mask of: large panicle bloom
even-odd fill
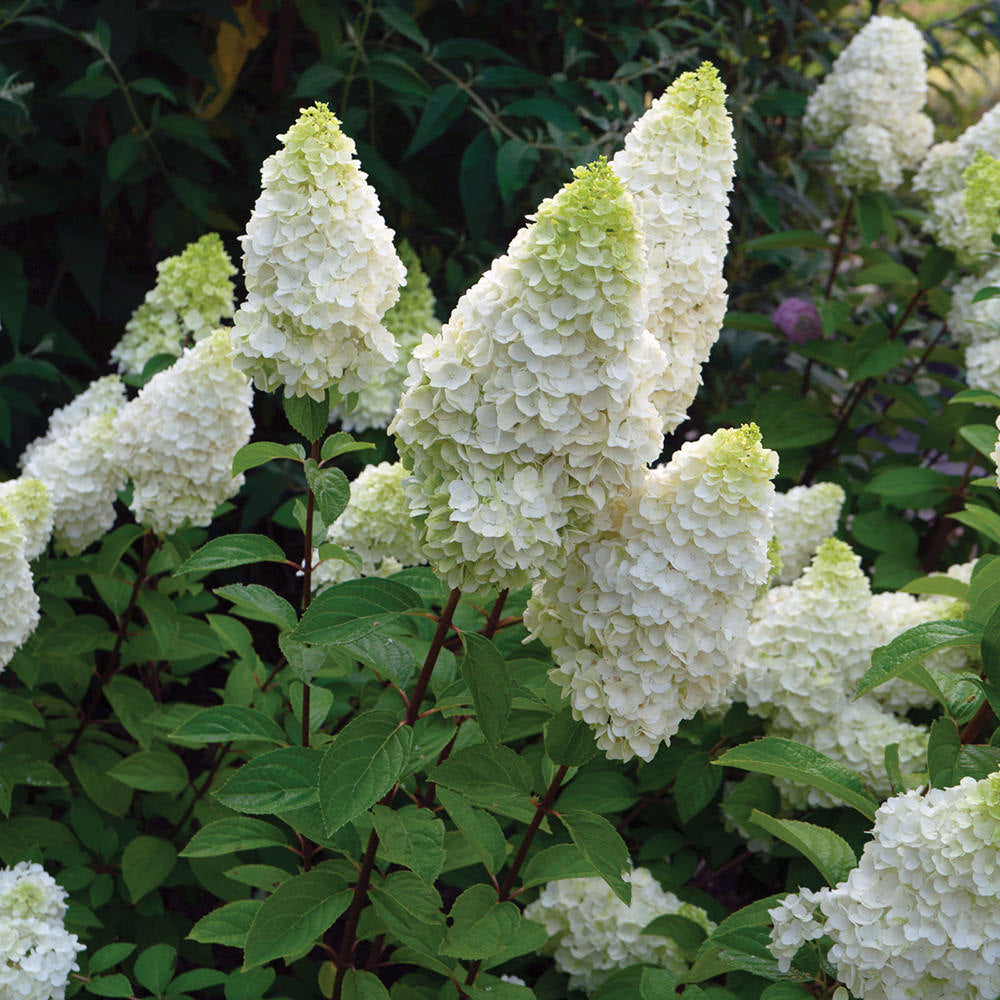
[[[1000,286],[1000,263],[995,263],[982,274],[967,274],[954,285],[947,321],[949,330],[959,343],[972,345],[989,343],[1000,339],[1000,296],[973,303],[974,296],[982,289],[991,286]]]
[[[832,535],[836,529],[845,498],[844,490],[834,482],[825,482],[810,486],[797,486],[784,493],[776,493],[774,503],[774,527],[781,567],[775,577],[777,583],[789,584],[799,577],[824,539]]]
[[[271,391],[284,387],[285,394],[322,400],[331,385],[346,394],[360,389],[389,370],[398,357],[393,336],[382,323],[383,315],[395,303],[406,272],[394,249],[393,234],[380,215],[378,198],[355,158],[355,142],[341,131],[339,121],[325,104],[319,103],[304,111],[281,140],[285,145],[265,160],[261,171],[262,189],[242,240],[247,297],[236,312],[233,341],[236,367],[248,373],[260,390]]]
[[[615,500],[595,536],[579,545],[560,574],[537,582],[525,613],[526,628],[551,648],[556,665],[549,675],[569,700],[575,716],[595,729],[598,745],[611,759],[652,759],[661,743],[668,743],[682,721],[716,700],[731,682],[757,590],[765,583],[769,571],[768,544],[772,534],[771,508],[778,455],[762,447],[756,426],[725,429],[683,445],[667,465],[647,471],[644,482]]]
[[[725,90],[715,67],[706,61],[694,72],[682,73],[635,124],[611,164],[633,198],[645,247],[646,275],[644,290],[648,312],[647,324],[670,363],[654,398],[668,433],[683,421],[701,382],[701,370],[719,334],[727,304],[726,286],[722,273],[729,232],[728,193],[732,189],[736,154],[731,120],[725,108]]]
[[[866,844],[860,861],[843,883],[814,892],[804,889],[783,899],[770,913],[774,924],[770,948],[786,970],[800,945],[826,935],[833,941],[827,958],[853,995],[864,1000],[984,1000],[1000,993],[1000,775],[996,773],[980,781],[967,777],[954,787],[912,791],[890,798],[877,810],[872,840]]]
[[[244,476],[232,477],[232,460],[238,450],[248,442],[254,426],[251,414],[252,388],[247,378],[232,365],[229,329],[221,328],[186,351],[171,367],[156,374],[132,401],[120,411],[114,426],[117,463],[134,485],[131,507],[137,520],[162,535],[175,531],[187,523],[198,526],[208,525],[217,506],[240,491]]]
[[[349,412],[340,405],[331,408],[331,419],[339,419],[344,430],[354,432],[372,428],[385,428],[395,414],[401,396],[410,358],[414,349],[426,334],[435,334],[442,328],[434,313],[435,300],[428,278],[421,265],[419,258],[405,239],[398,248],[398,254],[406,269],[406,283],[400,291],[399,300],[385,315],[383,323],[395,338],[399,355],[395,364],[384,376],[374,379],[358,391],[356,404]]]
[[[916,169],[933,139],[933,123],[923,111],[927,95],[925,44],[919,29],[910,21],[895,17],[873,16],[838,56],[830,72],[809,98],[803,120],[804,131],[814,142],[830,146],[833,172],[841,186],[851,191],[892,191],[901,184],[904,171]]]
[[[12,868],[0,868],[0,995],[6,1000],[64,1000],[66,987],[71,972],[78,971],[77,954],[85,949],[76,936],[65,930],[66,892],[38,863],[20,862]]]
[[[44,551],[51,537],[53,528],[53,504],[47,488],[38,478],[22,477],[0,483],[0,506],[6,506],[19,522],[24,535],[24,555],[29,560],[33,559]]]
[[[362,560],[361,576],[385,576],[404,568],[427,562],[422,552],[420,526],[411,515],[405,488],[408,472],[401,463],[383,462],[365,467],[350,486],[350,500],[342,515],[328,528],[327,541],[355,552]],[[342,560],[331,559],[322,561],[312,575],[313,586],[318,587],[356,577],[358,573],[351,564]]]
[[[33,587],[33,577],[24,551],[24,535],[21,524],[7,506],[0,499],[0,671],[7,665],[15,652],[33,632],[39,622],[39,601]]]
[[[662,444],[661,421],[649,397],[663,370],[664,357],[644,327],[642,246],[631,198],[604,160],[576,170],[574,181],[541,204],[531,224],[517,233],[508,250],[460,300],[438,336],[425,336],[411,359],[406,389],[390,431],[395,434],[401,458],[412,474],[407,487],[413,513],[424,518],[426,557],[452,588],[518,587],[559,565],[569,535],[574,541],[588,534],[594,517],[658,455]]]
[[[569,975],[569,989],[592,992],[614,971],[633,963],[647,963],[679,973],[685,970],[693,956],[681,948],[672,938],[642,933],[644,927],[658,916],[678,915],[694,922],[710,933],[716,927],[702,907],[681,901],[674,893],[664,890],[647,868],[636,868],[623,876],[631,883],[631,904],[627,905],[617,897],[603,879],[598,877],[572,878],[547,883],[537,900],[525,907],[524,916],[543,925],[550,938],[545,950],[552,953],[557,969]]]
[[[42,480],[52,502],[54,540],[71,555],[78,554],[112,527],[116,517],[114,506],[117,491],[124,485],[124,479],[114,457],[114,421],[117,410],[124,403],[125,389],[117,376],[108,376],[98,380],[69,404],[54,413],[50,419],[47,433],[27,447],[20,460],[25,476]]]
[[[993,249],[992,234],[975,215],[970,219],[966,205],[966,173],[980,151],[1000,157],[1000,105],[996,105],[965,131],[957,140],[938,143],[930,150],[914,180],[914,190],[921,194],[928,212],[923,228],[942,246],[956,251],[961,258],[968,260]]]
[[[208,335],[226,318],[232,317],[234,308],[234,287],[231,278],[236,272],[218,234],[208,233],[186,247],[182,253],[166,258],[157,264],[157,281],[127,323],[124,336],[112,350],[111,360],[116,362],[120,373],[139,375],[152,357],[161,354],[179,355],[183,347]]]

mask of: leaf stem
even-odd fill
[[[434,667],[452,623],[453,616],[461,596],[461,590],[456,588],[451,591],[445,607],[439,619],[437,628],[406,712],[405,724],[413,726],[418,718],[420,705],[426,692]]]

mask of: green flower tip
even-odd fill
[[[725,89],[717,69],[711,62],[704,61],[696,71],[689,71],[680,75],[666,91],[689,113],[705,110],[711,107],[724,105],[725,97]]]
[[[825,570],[834,570],[848,565],[855,566],[859,559],[847,543],[833,537],[828,537],[820,545],[813,559],[813,566]]]
[[[329,108],[328,104],[317,101],[314,105],[302,111],[289,132],[287,141],[303,142],[308,139],[312,138],[330,146],[342,133],[340,127],[341,121]]]
[[[707,461],[712,467],[726,469],[726,478],[733,481],[757,481],[772,479],[777,470],[777,453],[763,446],[760,428],[754,423],[749,423],[736,428],[723,428],[711,434],[711,451]]]
[[[963,175],[966,186],[964,196],[964,205],[969,222],[978,229],[991,234],[1000,228],[1000,161],[981,150],[976,153],[974,161],[965,171]]]

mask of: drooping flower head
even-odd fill
[[[757,590],[767,580],[776,453],[762,447],[756,426],[724,430],[683,445],[667,465],[646,472],[645,479],[616,501],[593,538],[579,545],[560,574],[536,582],[525,613],[525,626],[551,649],[557,666],[549,674],[570,702],[575,716],[591,725],[597,735],[597,744],[611,759],[653,758],[661,743],[668,743],[682,721],[716,700],[731,682]]]
[[[837,58],[830,72],[809,98],[803,120],[804,131],[811,140],[830,147],[834,174],[841,186],[852,191],[892,191],[902,182],[904,171],[916,168],[933,140],[933,123],[922,111],[927,96],[926,63],[923,37],[915,24],[900,18],[874,16],[855,36]]]
[[[111,357],[122,374],[139,375],[152,357],[159,354],[179,355],[183,347],[206,336],[220,324],[221,320],[233,316],[234,288],[231,277],[236,271],[217,233],[208,233],[186,247],[182,253],[167,258],[157,264],[157,280],[127,324],[123,338],[112,350]]]
[[[33,632],[39,621],[39,600],[33,588],[32,574],[25,555],[23,531],[20,522],[0,499],[0,671],[6,666],[15,652]]]
[[[786,970],[800,945],[827,935],[834,941],[827,958],[853,995],[866,1000],[897,1000],[908,997],[941,1000],[978,1000],[1000,994],[1000,784],[1000,773],[978,781],[968,777],[952,788],[910,791],[886,800],[876,813],[873,839],[867,842],[857,867],[839,885],[814,892],[804,889],[785,898],[770,914],[774,922],[770,948]]]
[[[246,376],[233,367],[229,329],[221,328],[186,351],[170,368],[155,374],[135,399],[119,412],[114,428],[117,464],[134,483],[131,507],[137,520],[160,534],[174,532],[187,522],[198,527],[208,525],[217,506],[240,491],[244,477],[231,475],[233,456],[249,439],[254,426],[251,415],[252,389]]]
[[[624,149],[615,155],[611,165],[634,199],[644,244],[646,267],[645,296],[649,316],[646,324],[668,359],[668,367],[654,400],[668,433],[682,422],[702,380],[700,370],[718,336],[728,301],[722,270],[728,242],[728,194],[733,185],[735,150],[731,120],[725,108],[725,90],[715,66],[705,61],[696,72],[684,73],[657,99],[626,136]]]
[[[508,250],[462,298],[438,336],[427,335],[413,353],[405,392],[393,425],[402,462],[412,473],[407,488],[413,514],[424,518],[425,554],[451,587],[520,587],[562,559],[566,536],[582,537],[606,502],[660,453],[661,421],[649,398],[665,362],[651,336],[643,331],[641,240],[630,196],[604,160],[576,170],[574,181],[540,206],[531,224],[517,233]]]
[[[25,556],[29,561],[44,551],[51,537],[53,528],[53,510],[51,498],[44,484],[38,478],[22,477],[0,483],[0,505],[6,506],[19,522],[24,535]]]
[[[263,391],[284,387],[286,395],[322,399],[331,385],[344,394],[360,389],[389,370],[398,357],[393,337],[381,320],[395,302],[406,272],[393,247],[393,234],[380,216],[378,198],[354,156],[356,144],[340,130],[340,122],[325,104],[319,103],[304,111],[282,140],[283,147],[265,160],[261,171],[262,189],[242,240],[247,297],[236,312],[233,338],[235,367],[246,372]]]
[[[776,493],[774,503],[774,525],[781,567],[775,578],[778,583],[789,584],[799,577],[823,541],[835,531],[845,497],[843,489],[835,483],[825,482],[810,486],[797,486],[784,493]]]

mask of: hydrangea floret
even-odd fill
[[[933,123],[923,111],[927,96],[927,70],[922,33],[912,22],[899,18],[876,15],[857,34],[835,60],[832,69],[809,98],[803,120],[804,131],[811,140],[830,147],[834,175],[841,186],[850,191],[892,191],[901,184],[904,171],[916,169],[933,139]]]
[[[114,427],[117,464],[134,483],[131,507],[137,520],[161,535],[175,531],[187,523],[197,526],[208,526],[218,505],[236,494],[243,485],[244,475],[232,476],[232,460],[238,450],[248,442],[254,426],[251,414],[252,388],[246,376],[233,367],[229,329],[222,328],[189,349],[171,367],[154,375],[133,401],[119,411]]]
[[[553,954],[557,968],[569,975],[569,988],[592,992],[614,971],[630,964],[644,962],[678,973],[684,971],[692,957],[671,938],[642,933],[644,928],[659,915],[678,915],[696,923],[708,933],[716,928],[702,907],[681,901],[674,893],[664,890],[648,869],[639,867],[623,875],[631,884],[631,903],[627,905],[618,898],[602,878],[596,877],[565,879],[548,883],[537,899],[525,908],[524,916],[543,925],[550,938],[545,949]]]
[[[701,382],[701,368],[719,335],[728,300],[722,272],[730,228],[727,196],[732,188],[736,154],[731,120],[725,108],[725,90],[715,66],[705,61],[697,71],[681,74],[637,122],[625,139],[624,148],[613,157],[612,166],[632,196],[643,239],[646,268],[645,295],[648,312],[647,326],[670,362],[654,399],[668,433],[681,424]]]
[[[139,375],[152,357],[162,354],[179,355],[184,346],[208,336],[223,320],[232,317],[234,309],[234,287],[231,279],[236,271],[217,233],[208,233],[186,247],[182,253],[167,258],[157,264],[157,281],[129,320],[123,337],[110,353],[121,374]]]
[[[37,626],[39,619],[39,601],[34,589],[31,570],[25,555],[24,534],[20,522],[8,507],[0,499],[0,671],[8,664],[16,651],[27,639]]]
[[[76,936],[65,929],[66,893],[38,863],[20,862],[12,868],[0,869],[0,995],[7,1000],[63,1000],[70,973],[78,970],[77,954],[84,949]]]
[[[53,506],[48,490],[39,479],[23,476],[16,479],[0,483],[0,505],[6,506],[19,522],[24,535],[24,555],[29,560],[33,559],[44,551],[51,537],[53,528]]]
[[[378,198],[355,157],[355,142],[341,131],[339,120],[325,104],[318,103],[304,111],[281,140],[284,146],[265,160],[261,170],[262,190],[241,240],[247,296],[234,317],[234,364],[266,392],[284,387],[285,394],[323,400],[330,386],[346,395],[385,375],[397,359],[396,342],[381,320],[397,299],[406,272],[393,247],[393,234],[380,215]]]
[[[754,598],[769,574],[768,544],[772,534],[771,508],[778,455],[762,447],[757,427],[749,425],[738,429],[725,429],[683,445],[667,465],[648,471],[643,482],[613,503],[597,536],[579,545],[560,575],[536,582],[524,616],[526,628],[550,647],[557,666],[549,674],[569,700],[575,716],[595,729],[598,745],[611,759],[652,758],[662,743],[668,743],[682,721],[718,699],[733,678]]]
[[[795,486],[785,493],[776,493],[774,501],[774,527],[781,567],[775,578],[778,583],[789,584],[799,577],[824,539],[832,535],[836,529],[845,498],[844,490],[833,482],[824,482],[810,486]]]
[[[963,199],[964,207],[969,224],[990,239],[1000,231],[1000,160],[982,150],[978,150],[972,163],[964,172],[965,189]]]
[[[965,777],[954,787],[911,791],[888,799],[876,812],[873,838],[865,845],[859,864],[843,883],[814,892],[804,889],[787,897],[769,913],[774,923],[770,948],[786,971],[800,945],[826,935],[833,940],[827,958],[852,994],[864,1000],[897,1000],[908,997],[941,1000],[978,1000],[1000,994],[1000,815],[1000,772],[981,780]]]
[[[576,170],[574,180],[540,206],[531,223],[516,235],[508,250],[459,301],[449,321],[436,336],[426,335],[411,359],[406,389],[390,431],[395,434],[401,459],[412,474],[407,487],[412,512],[423,519],[426,557],[450,586],[474,590],[493,586],[516,588],[561,564],[568,538],[581,539],[611,497],[631,483],[660,452],[662,423],[650,397],[666,361],[644,326],[642,244],[630,195],[604,160]]]

